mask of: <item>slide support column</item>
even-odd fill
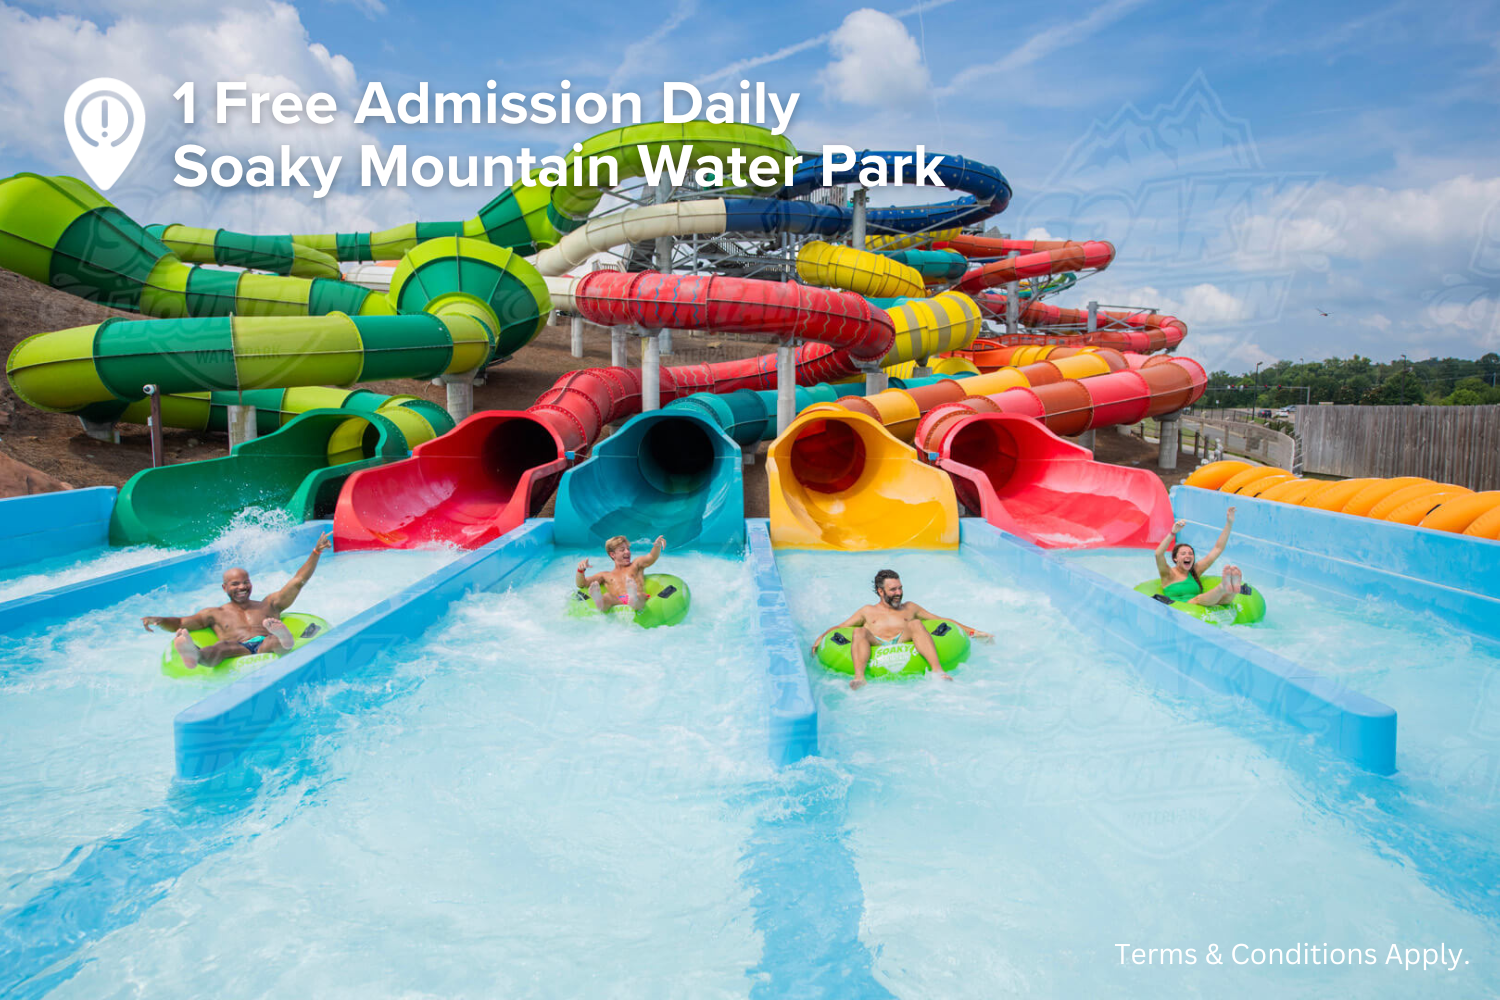
[[[241,404],[232,404],[227,407],[227,423],[230,446],[231,450],[238,445],[257,437],[257,420],[255,407]]]
[[[660,330],[648,329],[642,331],[643,335],[642,352],[642,399],[641,408],[643,412],[660,409]]]
[[[1157,417],[1159,429],[1159,449],[1158,468],[1167,471],[1174,471],[1177,467],[1180,436],[1180,411]]]
[[[793,340],[779,346],[776,351],[777,393],[777,430],[778,436],[785,431],[795,417],[796,410],[795,403],[795,366],[796,344]]]
[[[471,371],[459,374],[443,375],[441,379],[445,386],[446,398],[446,410],[455,423],[461,422],[473,413],[473,383],[475,372]]]

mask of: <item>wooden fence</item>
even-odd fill
[[[1349,477],[1420,476],[1477,490],[1500,489],[1500,405],[1468,406],[1313,406],[1296,409],[1296,429],[1302,445],[1304,472]]]

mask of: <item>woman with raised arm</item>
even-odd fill
[[[1193,547],[1185,542],[1172,543],[1187,522],[1176,520],[1170,534],[1164,537],[1155,548],[1155,557],[1162,587],[1162,594],[1171,601],[1208,606],[1230,604],[1242,591],[1243,583],[1240,569],[1233,565],[1226,566],[1219,584],[1205,592],[1201,578],[1223,552],[1231,533],[1236,511],[1232,506],[1226,511],[1226,521],[1214,545],[1202,560],[1198,558]],[[1171,549],[1170,561],[1165,555],[1169,545]]]

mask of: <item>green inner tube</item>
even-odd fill
[[[1247,624],[1257,623],[1264,619],[1266,611],[1265,601],[1261,592],[1248,584],[1242,585],[1242,593],[1235,595],[1231,604],[1225,605],[1206,606],[1179,601],[1175,602],[1166,599],[1159,578],[1140,583],[1134,588],[1138,593],[1160,600],[1172,608],[1214,625]],[[1205,593],[1219,585],[1220,576],[1203,576],[1201,580]]]
[[[212,667],[200,666],[195,669],[188,669],[175,647],[169,640],[161,659],[161,670],[166,676],[177,678],[211,676],[223,676],[250,666],[262,665],[279,657],[279,653],[256,653],[227,658]],[[313,614],[288,613],[280,616],[294,637],[293,650],[298,649],[310,641],[327,633],[331,627],[327,621]],[[201,648],[220,641],[212,628],[203,628],[190,631],[193,641]]]
[[[635,623],[645,628],[677,625],[686,617],[691,601],[691,593],[686,583],[679,577],[668,574],[651,574],[644,577],[647,601],[640,611],[632,612],[627,605],[615,605],[606,613],[612,615],[633,615]],[[584,617],[601,614],[585,590],[574,590],[569,615]]]
[[[929,667],[912,642],[898,642],[873,647],[865,677],[871,680],[917,677],[927,672]],[[950,620],[926,620],[921,623],[933,637],[941,665],[945,671],[965,661],[970,653],[970,639],[963,627]],[[829,670],[850,675],[854,674],[852,628],[836,628],[820,642],[817,651],[819,662]]]

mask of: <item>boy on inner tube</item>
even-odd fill
[[[1206,606],[1231,604],[1240,591],[1243,582],[1240,569],[1232,564],[1225,567],[1219,585],[1205,593],[1201,578],[1222,553],[1230,536],[1237,508],[1230,506],[1226,513],[1226,522],[1215,544],[1204,558],[1199,561],[1192,546],[1186,543],[1178,543],[1172,547],[1171,562],[1164,555],[1169,544],[1187,524],[1184,520],[1176,520],[1170,534],[1162,539],[1155,548],[1155,556],[1164,596],[1174,601]]]
[[[874,588],[879,602],[861,608],[844,621],[825,630],[811,646],[815,656],[821,641],[837,628],[852,627],[854,676],[849,686],[856,691],[867,683],[865,675],[873,647],[900,642],[911,642],[927,662],[932,673],[949,681],[953,677],[944,671],[932,635],[919,623],[924,620],[943,620],[943,616],[933,614],[914,602],[905,602],[903,588],[899,577],[894,570],[882,569],[874,577]],[[991,639],[991,635],[961,624],[952,619],[945,620],[952,621],[974,638]]]
[[[189,670],[201,665],[211,667],[229,658],[260,653],[283,653],[292,649],[295,642],[291,632],[278,616],[290,608],[315,571],[321,554],[332,547],[329,533],[324,533],[305,562],[282,588],[262,600],[251,600],[252,587],[248,571],[240,567],[231,568],[223,574],[222,588],[230,600],[226,605],[205,609],[186,617],[160,616],[143,617],[142,622],[148,632],[155,626],[175,632],[173,644]],[[193,641],[189,631],[212,626],[219,641],[200,649]]]
[[[586,574],[591,561],[585,557],[578,565],[575,574],[575,584],[578,589],[587,591],[598,610],[605,611],[614,606],[627,605],[634,611],[639,611],[648,599],[643,572],[658,560],[665,545],[664,536],[658,536],[649,553],[633,560],[629,540],[622,534],[606,540],[606,551],[613,564],[613,568],[590,576]]]

